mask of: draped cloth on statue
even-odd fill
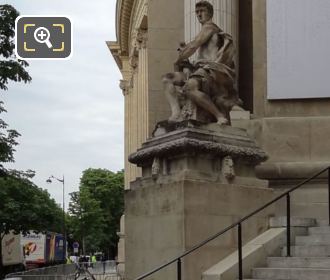
[[[202,91],[208,93],[215,104],[226,111],[230,111],[233,106],[238,105],[242,103],[238,96],[237,90],[235,88],[235,65],[234,60],[235,50],[232,37],[228,34],[221,31],[214,34],[204,45],[199,48],[197,55],[197,60],[192,63],[192,72],[189,77],[194,77],[200,81],[200,86]]]

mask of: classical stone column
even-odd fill
[[[148,113],[147,109],[148,97],[148,93],[147,82],[148,84],[147,75],[147,50],[146,46],[147,42],[147,30],[143,29],[139,29],[137,35],[137,40],[136,38],[137,43],[138,53],[138,87],[139,109],[139,147],[144,143],[148,136],[148,117],[147,119]]]
[[[147,108],[148,101],[147,94],[148,90],[147,85],[147,50],[146,46],[147,38],[147,30],[140,28],[133,31],[131,42],[131,48],[129,57],[130,71],[130,94],[127,98],[127,109],[126,114],[128,119],[126,123],[129,128],[126,132],[126,138],[130,139],[127,142],[127,155],[136,151],[148,137],[148,113]],[[125,167],[125,185],[141,176],[141,169],[128,163]]]
[[[124,80],[120,80],[120,82],[119,86],[124,96],[125,105],[125,114],[124,119],[125,117],[124,126],[125,124],[124,130],[125,130],[124,134],[128,136],[130,116],[129,103],[129,99],[128,94],[129,96],[130,88],[129,82],[130,81],[122,79]],[[127,171],[130,164],[127,159],[127,155],[129,154],[129,141],[128,137],[125,137],[125,143],[124,147],[125,151],[124,150],[125,158],[125,165],[124,167],[126,171]],[[128,189],[129,172],[125,172],[124,176],[125,176],[124,180],[125,184],[125,189]]]

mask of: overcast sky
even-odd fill
[[[10,83],[8,91],[0,93],[8,113],[3,116],[12,129],[16,129],[21,135],[15,156],[16,162],[9,167],[22,170],[31,169],[37,172],[33,181],[39,186],[47,189],[51,195],[58,203],[62,203],[62,185],[58,181],[48,185],[45,180],[51,175],[61,178],[64,173],[65,179],[66,207],[69,201],[69,193],[78,189],[82,171],[90,167],[97,168],[104,168],[116,171],[123,169],[124,163],[123,146],[124,106],[122,93],[118,86],[121,75],[104,41],[115,41],[115,8],[116,0],[99,0],[95,1],[83,0],[0,0],[0,4],[11,4],[23,15],[64,15],[70,17],[73,22],[73,55],[71,59],[66,61],[28,61],[30,65],[27,70],[32,77],[32,82],[28,84]]]

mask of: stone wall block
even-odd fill
[[[323,118],[311,118],[310,122],[311,126],[311,158],[314,160],[322,161],[322,160],[326,161],[330,161],[330,141],[327,139],[330,139],[330,117],[327,117]]]
[[[308,161],[310,158],[310,124],[303,119],[299,118],[281,119],[283,118],[270,118],[263,120],[263,130],[264,136],[263,147],[270,156],[271,161]]]

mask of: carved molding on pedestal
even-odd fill
[[[247,134],[244,130],[227,126],[221,126],[214,124],[219,128],[215,131],[210,130],[214,127],[204,125],[195,121],[184,121],[180,123],[170,123],[166,121],[158,123],[153,135],[156,135],[145,142],[139,150],[129,156],[129,161],[140,166],[154,162],[154,158],[168,158],[182,153],[207,154],[221,158],[229,157],[234,160],[239,160],[247,162],[253,165],[259,164],[267,159],[266,153],[260,148],[256,144]]]
[[[222,159],[222,165],[221,169],[222,171],[222,175],[230,181],[234,179],[235,177],[234,164],[233,159],[229,156],[227,156]]]
[[[152,164],[152,177],[157,177],[159,174],[161,169],[160,160],[158,157],[155,157]]]
[[[202,178],[207,181],[226,183],[224,184],[267,187],[268,181],[256,179],[255,166],[259,164],[267,159],[267,155],[247,133],[246,130],[229,126],[214,124],[204,124],[200,122],[191,120],[175,123],[166,121],[158,123],[152,137],[142,144],[142,147],[129,156],[129,161],[134,164],[142,168],[142,179],[160,183],[176,182],[184,179],[199,180]],[[130,187],[134,189],[137,185],[133,182]],[[139,182],[138,178],[135,182]]]

